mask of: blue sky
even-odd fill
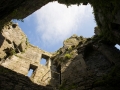
[[[24,19],[24,22],[14,21],[17,22],[19,22],[18,23],[20,27],[27,36],[31,44],[35,45],[44,50],[51,52],[53,52],[57,50],[61,47],[63,46],[63,41],[71,36],[71,35],[76,34],[79,36],[81,35],[85,37],[90,37],[94,35],[94,28],[96,25],[93,14],[92,13],[93,11],[90,5],[85,6],[83,5],[80,6],[74,5],[68,7],[62,4],[58,4],[57,2],[52,2],[44,6],[35,12]]]
[[[63,46],[63,41],[68,38],[72,35],[75,34],[79,36],[90,37],[94,35],[94,27],[96,26],[96,22],[95,22],[93,14],[92,15],[93,10],[90,5],[84,6],[85,5],[76,6],[78,5],[73,5],[68,7],[62,4],[58,4],[57,2],[52,2],[44,6],[35,12],[24,19],[24,22],[18,21],[13,21],[18,23],[20,27],[27,36],[29,40],[30,43],[34,45],[39,47],[40,48],[49,52],[53,52],[58,50],[59,48]],[[29,77],[31,75],[33,71],[31,69],[30,72],[28,74]],[[45,64],[45,61],[40,62],[43,64]],[[116,46],[120,48],[120,47],[118,45]]]

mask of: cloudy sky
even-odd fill
[[[63,45],[63,41],[71,36],[71,35],[76,34],[79,36],[81,35],[85,37],[90,37],[94,35],[94,28],[96,25],[93,14],[92,13],[93,11],[90,5],[85,6],[81,5],[82,6],[73,5],[68,7],[62,4],[58,4],[57,2],[52,2],[44,6],[43,7],[32,14],[24,19],[24,22],[18,22],[20,27],[24,32],[27,36],[30,42],[31,43],[36,46],[37,46],[42,49],[51,52],[53,52],[59,49]]]
[[[14,21],[18,23],[20,27],[27,36],[29,40],[30,43],[34,45],[39,47],[40,48],[49,52],[53,52],[57,50],[61,47],[63,46],[63,41],[68,38],[72,35],[75,34],[79,36],[90,37],[94,35],[94,28],[96,25],[93,14],[92,15],[93,10],[90,5],[84,6],[82,5],[78,7],[79,6],[75,5],[69,6],[67,9],[67,6],[60,4],[57,3],[57,2],[53,2],[44,6],[40,9],[24,19],[24,22]],[[28,76],[32,76],[31,75],[33,71],[34,70],[30,70],[28,74]],[[43,64],[43,66],[46,62],[45,60],[41,60],[41,64]]]

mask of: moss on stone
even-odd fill
[[[66,55],[65,53],[65,59],[70,59],[72,56],[71,55],[67,53]]]
[[[10,52],[10,55],[15,55],[16,53],[14,49],[13,48]]]

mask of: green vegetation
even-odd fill
[[[14,49],[13,48],[10,52],[10,56],[17,54],[16,53]]]
[[[26,39],[26,45],[29,45],[30,43],[27,37]]]
[[[68,51],[71,51],[72,49],[72,47],[70,45],[68,48]]]
[[[67,53],[66,55],[65,53],[65,59],[70,59],[72,56],[71,55]]]
[[[11,58],[12,56],[16,54],[16,53],[15,49],[10,49],[9,53],[8,51],[8,56],[7,57]]]

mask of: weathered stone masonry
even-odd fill
[[[54,78],[60,82],[61,86],[59,89],[62,90],[102,90],[111,90],[116,89],[114,90],[119,90],[120,80],[118,77],[119,77],[120,70],[117,69],[119,69],[120,59],[120,51],[115,48],[114,46],[110,46],[109,44],[101,42],[99,42],[100,38],[99,40],[95,42],[94,39],[88,38],[83,38],[81,35],[80,37],[73,35],[68,39],[64,41],[64,46],[55,53],[55,55],[53,55],[54,65],[58,68],[57,72],[61,74],[62,75],[56,75],[56,73],[52,73]],[[117,82],[116,80],[117,78]],[[94,37],[95,39],[95,36]]]
[[[109,44],[109,42],[103,40],[97,36],[96,35],[92,38],[84,38],[81,36],[79,37],[75,35],[72,36],[68,39],[63,42],[64,46],[54,53],[50,53],[42,50],[32,45],[28,42],[27,38],[18,26],[19,25],[12,23],[7,24],[2,30],[0,38],[1,37],[2,38],[0,42],[1,47],[0,50],[0,67],[1,65],[0,72],[0,77],[2,81],[4,82],[0,81],[0,85],[1,85],[0,89],[4,90],[8,90],[8,88],[12,90],[30,90],[30,88],[32,88],[31,90],[35,90],[33,89],[35,86],[39,87],[34,89],[36,90],[65,90],[63,89],[70,90],[110,90],[112,89],[119,90],[120,81],[119,76],[120,70],[119,72],[120,58],[120,51],[115,48],[113,44]],[[46,65],[41,65],[40,62],[41,58],[43,58],[47,60]],[[30,69],[33,69],[33,73],[29,79],[27,75]]]
[[[30,77],[33,82],[38,84],[41,85],[48,85],[51,78],[51,71],[50,69],[51,65],[51,61],[50,57],[53,55],[36,47],[29,44],[26,40],[27,37],[24,34],[17,25],[18,24],[14,24],[17,26],[15,28],[11,27],[11,25],[6,26],[3,30],[3,32],[2,34],[4,38],[5,38],[1,47],[1,55],[2,55],[0,63],[2,67],[3,66],[7,68],[11,69],[11,70],[24,75],[27,76],[29,69],[33,69],[33,73],[31,77]],[[42,58],[46,59],[47,62],[46,65],[42,65],[41,66],[40,61]]]
[[[32,82],[29,78],[29,77],[19,73],[13,71],[7,68],[0,66],[0,90],[53,90],[53,88],[46,86],[47,87],[39,85]]]
[[[119,18],[120,12],[119,8],[120,4],[120,1],[116,0],[87,0],[58,0],[59,4],[60,3],[66,4],[68,6],[71,4],[82,4],[87,5],[89,2],[93,8],[96,22],[98,26],[96,28],[95,33],[98,33],[94,37],[90,38],[86,38],[80,37],[74,35],[64,42],[64,46],[54,54],[49,53],[29,44],[28,40],[24,34],[20,29],[17,24],[9,23],[5,23],[13,19],[22,19],[33,13],[35,11],[51,1],[57,1],[55,0],[27,0],[18,0],[20,1],[8,0],[10,1],[0,0],[0,30],[1,28],[0,37],[0,89],[3,90],[60,90],[119,90],[120,82],[120,51],[115,48],[115,44],[120,44],[120,16]],[[47,64],[45,66],[40,64],[40,59],[44,57],[47,61]],[[33,74],[29,79],[27,76],[29,69],[33,69]],[[5,28],[1,29],[3,25]]]
[[[120,26],[120,11],[119,9],[120,1],[116,0],[110,0],[109,2],[106,0],[97,0],[99,1],[93,0],[43,0],[33,0],[18,0],[20,1],[8,0],[10,1],[1,0],[0,3],[0,14],[1,12],[0,19],[0,24],[1,22],[0,28],[5,25],[7,21],[8,22],[13,19],[17,19],[19,20],[23,19],[31,14],[42,7],[50,2],[58,1],[58,3],[65,4],[67,6],[72,5],[70,4],[82,5],[80,4],[87,5],[89,2],[93,8],[93,10],[96,22],[98,26],[98,27],[102,33],[104,38],[108,39],[108,40],[118,44],[120,44],[119,36],[120,34],[119,30]]]

